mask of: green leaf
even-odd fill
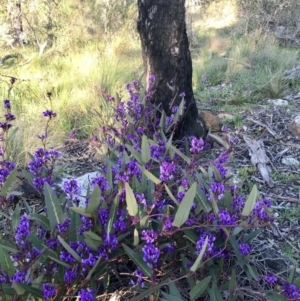
[[[170,145],[170,149],[171,149],[177,153],[189,166],[191,163],[190,157],[189,159],[186,155],[185,155],[179,150],[174,146],[172,145]]]
[[[262,229],[258,229],[256,230],[255,230],[246,235],[245,236],[243,240],[244,243],[248,242],[255,238],[257,236],[262,232]]]
[[[162,291],[161,294],[163,295],[163,299],[161,300],[170,301],[183,301],[181,297],[179,296],[174,295],[172,294],[168,294]]]
[[[222,181],[222,177],[219,172],[219,171],[216,166],[213,165],[212,167],[215,178],[217,182],[221,182]]]
[[[186,236],[189,240],[195,244],[196,244],[196,243],[199,238],[199,234],[197,235],[195,231],[196,230],[190,229],[186,229],[184,232]]]
[[[134,229],[134,240],[133,245],[136,246],[139,244],[139,234],[137,230],[138,229]]]
[[[211,276],[208,276],[199,282],[194,286],[190,292],[190,296],[192,300],[196,300],[198,298],[203,294],[211,280]]]
[[[33,184],[34,175],[29,172],[25,170],[22,170],[22,173],[27,180],[31,187],[33,187],[36,191],[36,189]]]
[[[67,268],[71,268],[72,267],[68,264],[60,260],[55,257],[51,256],[47,257],[52,260],[53,261],[54,261],[59,264],[59,265]]]
[[[139,252],[135,252],[126,245],[123,243],[122,245],[126,253],[130,258],[137,266],[147,277],[151,277],[152,275],[152,270],[143,259],[142,256],[143,255]]]
[[[69,209],[72,211],[84,216],[91,218],[92,216],[92,214],[86,212],[86,209],[77,207],[70,207]]]
[[[113,223],[115,222],[116,218],[117,210],[119,203],[119,195],[117,194],[113,201],[109,216],[108,220],[107,229],[107,233],[110,234],[112,229]]]
[[[161,183],[161,180],[159,179],[155,176],[149,171],[142,166],[139,166],[142,171],[146,176],[149,179],[155,184],[157,185]]]
[[[142,160],[144,163],[148,163],[149,162],[151,158],[150,153],[150,148],[147,136],[145,135],[142,136],[141,154]]]
[[[136,216],[138,212],[138,207],[136,199],[132,190],[128,183],[125,183],[126,198],[126,202],[128,210],[129,215],[132,216]]]
[[[10,256],[6,250],[4,248],[0,247],[0,263],[1,269],[11,277],[14,273],[15,272],[15,268],[13,264],[12,260]]]
[[[9,189],[11,186],[16,177],[17,171],[17,169],[14,169],[9,175],[6,180],[0,192],[0,196],[6,196],[9,190]]]
[[[168,186],[165,184],[164,185],[165,189],[169,196],[174,202],[178,207],[179,205],[179,203],[172,193]]]
[[[231,275],[231,279],[230,277],[228,289],[231,290],[235,288],[236,284],[236,273],[235,269],[233,269]]]
[[[100,256],[92,268],[93,269],[90,269],[88,274],[86,278],[86,280],[89,280],[98,266],[102,259],[102,257]]]
[[[272,290],[273,291],[265,291],[265,293],[269,300],[274,301],[287,301],[287,300],[284,296],[277,293]]]
[[[85,241],[90,248],[96,251],[103,243],[103,241],[101,237],[100,237],[95,233],[91,231],[87,231],[83,233],[83,235],[85,239]]]
[[[31,220],[32,220],[36,221],[38,225],[42,226],[46,231],[51,230],[51,228],[49,220],[46,215],[40,214],[32,213],[27,217]]]
[[[137,161],[138,161],[140,164],[142,160],[141,155],[141,154],[134,149],[133,148],[133,147],[128,144],[125,145],[126,147]]]
[[[70,214],[71,214],[71,222],[69,232],[69,240],[70,242],[81,241],[81,237],[79,233],[78,234],[78,230],[82,223],[80,216],[75,212],[72,211]]]
[[[208,236],[206,236],[206,238],[202,248],[196,260],[190,269],[190,271],[194,272],[199,268],[201,260],[202,260],[204,253],[207,247],[208,241]]]
[[[179,228],[185,223],[189,216],[190,212],[196,193],[197,188],[197,184],[198,183],[194,182],[186,193],[182,201],[179,206],[175,215],[174,221],[173,221],[172,225]]]
[[[211,133],[209,133],[209,136],[219,143],[220,144],[224,146],[227,151],[230,147],[230,145],[224,140],[220,137]]]
[[[101,201],[101,193],[100,189],[98,185],[95,185],[95,187],[90,197],[87,208],[86,207],[86,212],[92,215],[96,213],[100,205]]]
[[[207,213],[211,211],[212,207],[207,198],[203,192],[199,189],[201,188],[197,189],[196,200],[200,207]]]
[[[20,208],[19,203],[18,203],[15,208],[12,216],[12,227],[14,231],[19,224],[20,222]]]
[[[249,216],[251,213],[254,207],[257,200],[258,194],[257,186],[255,185],[254,185],[248,198],[246,202],[243,210],[242,213],[243,216]]]
[[[209,300],[211,301],[223,301],[223,300],[222,296],[220,292],[215,284],[214,283],[210,289],[208,289],[208,291],[211,299]]]
[[[169,293],[174,296],[181,297],[180,291],[179,291],[174,282],[170,282],[168,286],[169,286]]]
[[[113,187],[112,174],[112,168],[111,161],[109,160],[107,160],[107,164],[106,165],[107,169],[106,178],[109,184],[109,189],[108,193],[109,192],[111,191]]]
[[[259,275],[257,270],[255,266],[248,264],[247,264],[245,268],[246,273],[248,271],[252,278],[257,281],[258,279],[259,281]],[[249,275],[248,277],[250,278]]]
[[[288,282],[292,284],[294,283],[294,282],[296,271],[297,266],[295,265],[294,265],[291,270],[290,274],[289,275]]]
[[[130,301],[139,301],[145,298],[151,294],[157,291],[158,291],[158,289],[166,284],[166,283],[170,280],[166,279],[160,282],[160,283],[150,287],[149,289],[145,290],[138,294],[138,296],[131,299]]]
[[[21,283],[17,282],[12,282],[12,286],[17,294],[18,295],[23,295],[26,291],[21,285]]]
[[[64,219],[64,215],[59,201],[57,197],[48,183],[45,183],[44,186],[45,201],[47,210],[47,214],[50,222],[51,229],[55,229],[58,223],[62,223]]]
[[[66,163],[64,164],[56,170],[53,172],[53,180],[57,179],[57,177],[61,175],[64,171],[68,165],[68,163]]]
[[[68,245],[60,235],[57,235],[57,237],[59,241],[62,245],[68,252],[71,256],[73,256],[76,261],[81,262],[81,259],[79,255]]]
[[[39,298],[43,300],[44,300],[44,298],[43,294],[42,294],[40,289],[34,287],[26,284],[24,283],[18,283],[18,286],[22,287],[26,293],[28,293],[32,295],[37,298]]]
[[[211,202],[213,211],[216,216],[220,215],[219,214],[219,209],[216,201],[214,196],[212,192],[210,192],[212,202],[211,200]]]
[[[161,114],[160,123],[159,124],[159,128],[164,129],[164,128],[166,121],[166,114],[164,110],[163,110]]]

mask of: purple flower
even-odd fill
[[[130,284],[134,286],[134,285],[138,285],[142,287],[143,289],[144,285],[144,282],[142,277],[144,277],[144,276],[143,272],[139,269],[136,269],[133,274],[136,276],[136,277],[130,280]]]
[[[104,208],[100,208],[100,210],[98,212],[98,220],[100,225],[105,226],[106,226],[108,221],[109,215],[109,210]]]
[[[176,169],[176,168],[175,164],[172,162],[163,161],[161,164],[160,169],[160,180],[164,182],[165,182],[174,178],[173,172],[174,173]]]
[[[249,254],[250,253],[252,248],[251,247],[249,244],[245,243],[241,244],[239,244],[239,249],[241,254],[245,256]]]
[[[4,102],[4,108],[9,109],[11,109],[10,101],[7,99],[6,99],[2,102]]]
[[[25,277],[27,273],[27,271],[19,271],[17,272],[11,277],[10,281],[15,282],[26,283],[25,281]]]
[[[209,233],[202,233],[200,236],[199,240],[197,241],[196,246],[197,255],[199,255],[204,245],[206,238],[207,237],[208,237],[208,241],[206,249],[204,253],[203,258],[208,257],[214,254],[214,243],[216,239],[216,238],[213,234]]]
[[[210,189],[214,194],[217,198],[217,200],[221,200],[222,196],[223,197],[225,190],[225,188],[223,184],[218,182],[212,182],[210,188]]]
[[[78,275],[79,270],[78,265],[73,265],[73,267],[71,268],[66,268],[64,275],[64,279],[67,284],[69,285],[75,280]]]
[[[70,227],[71,223],[70,219],[66,219],[63,223],[58,223],[57,228],[58,228],[58,232],[59,234],[67,232],[69,227]]]
[[[15,238],[16,244],[20,247],[24,247],[26,244],[26,239],[30,234],[30,224],[29,220],[26,215],[22,215],[21,219],[20,220],[19,226],[16,227],[15,234]]]
[[[186,96],[185,92],[183,92],[178,95],[182,98],[184,98]]]
[[[94,291],[92,289],[88,288],[89,289],[81,289],[78,293],[79,299],[77,300],[84,301],[93,301],[95,300],[94,295]]]
[[[143,254],[143,259],[147,264],[150,268],[154,268],[153,267],[158,261],[160,254],[160,250],[152,244],[147,244],[142,248]]]
[[[157,233],[153,230],[143,230],[142,233],[142,240],[146,241],[147,244],[151,243],[155,243],[154,242],[157,238],[158,237]]]
[[[191,140],[191,146],[190,151],[192,154],[196,154],[203,150],[204,148],[204,142],[202,138],[198,139],[196,137],[192,137],[190,138]]]
[[[284,282],[282,287],[283,289],[283,295],[289,299],[295,300],[295,299],[299,298],[299,292],[296,286],[292,284],[287,283],[289,282]]]
[[[8,114],[5,114],[5,117],[6,121],[12,121],[16,119],[14,115],[10,113],[6,113]]]
[[[92,180],[92,184],[93,186],[98,185],[102,193],[103,193],[109,190],[110,189],[109,184],[105,177],[101,176],[100,176],[96,177],[96,178]]]
[[[235,224],[235,222],[234,217],[233,219],[227,209],[222,209],[224,210],[220,210],[219,215],[219,219],[218,224],[221,225],[231,225]]]
[[[44,298],[45,299],[47,300],[55,296],[56,292],[56,291],[55,287],[52,286],[48,283],[44,283],[42,287],[42,291]]]
[[[228,131],[228,127],[225,125],[224,124],[221,128],[222,133],[223,132],[227,132]]]
[[[57,116],[57,114],[51,110],[48,110],[47,108],[47,110],[43,112],[44,117],[49,117],[49,119],[53,118]]]
[[[74,196],[79,195],[81,192],[81,190],[79,186],[78,185],[77,181],[74,179],[70,179],[72,180],[66,180],[63,184],[63,189],[65,193],[66,193],[69,198],[69,199],[73,200]]]
[[[266,282],[271,283],[269,284],[273,284],[277,281],[277,277],[274,275],[266,275],[264,278]]]
[[[81,235],[85,232],[90,230],[93,226],[93,220],[88,217],[80,215],[82,216],[80,216],[82,223],[82,224],[78,230],[78,233]]]

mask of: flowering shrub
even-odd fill
[[[202,296],[214,300],[235,300],[240,286],[236,272],[240,270],[250,283],[257,283],[256,290],[263,287],[257,284],[261,281],[260,272],[252,262],[251,240],[260,233],[260,229],[270,225],[272,217],[268,209],[271,204],[269,200],[260,198],[255,185],[246,201],[239,193],[237,187],[228,184],[229,175],[225,165],[231,154],[229,147],[206,170],[198,164],[206,145],[202,139],[190,137],[179,145],[190,145],[187,149],[175,147],[172,139],[174,131],[184,111],[184,93],[180,106],[173,110],[171,116],[167,116],[149,102],[153,91],[151,85],[143,98],[139,83],[135,81],[127,85],[130,101],[121,101],[115,108],[115,126],[110,128],[101,127],[100,142],[107,144],[110,152],[100,176],[91,183],[92,192],[87,195],[85,208],[78,208],[78,197],[81,192],[74,179],[64,183],[63,188],[65,193],[60,197],[55,190],[53,168],[59,153],[46,149],[49,122],[57,116],[51,109],[43,113],[47,120],[46,132],[40,136],[43,147],[36,152],[28,166],[30,173],[27,177],[33,186],[45,196],[45,211],[37,214],[28,205],[25,212],[17,206],[11,219],[8,215],[7,220],[12,235],[1,239],[0,246],[0,278],[2,295],[9,300],[26,300],[29,296],[46,300],[73,300],[75,295],[80,300],[95,300],[96,296],[116,291],[120,282],[131,288],[123,295],[138,300],[150,295],[158,298],[182,300],[181,292],[176,286],[179,281],[189,288],[189,300],[196,300]],[[283,299],[298,300],[298,290],[294,284],[282,283],[282,290],[277,293],[272,291],[261,291],[262,300],[275,300],[278,296]],[[8,178],[14,168],[2,155],[2,162],[1,199],[3,208],[9,207],[8,184],[12,181]],[[275,275],[264,275],[264,279],[272,289],[279,281]],[[10,118],[2,128],[5,136]],[[109,102],[113,103],[114,99],[106,95]],[[156,80],[152,75],[150,83]]]

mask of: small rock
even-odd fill
[[[289,105],[288,101],[283,99],[269,99],[267,102],[276,106],[285,106]]]
[[[287,166],[292,166],[296,167],[300,165],[300,162],[296,159],[291,157],[287,157],[282,159],[282,164],[289,165]]]
[[[214,132],[220,131],[221,127],[221,124],[219,118],[215,115],[208,111],[201,111],[200,113],[199,111],[200,118],[201,116],[204,121],[207,129],[211,128],[211,131]]]
[[[288,128],[292,135],[298,137],[300,137],[300,115],[296,116],[295,118],[290,124]]]
[[[88,186],[92,187],[91,186],[91,184],[92,180],[101,175],[97,172],[91,172],[79,177],[75,178],[81,190],[81,196],[78,197],[79,201],[79,207],[84,208],[85,208],[86,204],[85,203],[85,198],[84,196],[86,195]],[[61,188],[62,188],[65,181],[69,180],[65,178],[63,178],[62,181],[63,182],[57,185]]]

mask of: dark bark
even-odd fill
[[[181,98],[179,95],[183,92],[185,93],[186,109],[185,113],[176,131],[176,138],[181,138],[190,136],[205,137],[206,131],[204,122],[199,115],[192,89],[192,64],[186,28],[185,17],[185,0],[138,0],[139,17],[137,25],[141,40],[144,64],[146,69],[147,78],[153,74],[156,76],[155,92],[152,99],[155,104],[160,104],[168,116],[171,115],[170,108],[170,102],[174,99],[174,105],[179,105]]]
[[[22,19],[21,1],[9,1],[7,7],[7,11],[10,18],[14,34],[14,39],[12,43],[12,45],[19,43],[21,44],[21,36],[23,32]]]

